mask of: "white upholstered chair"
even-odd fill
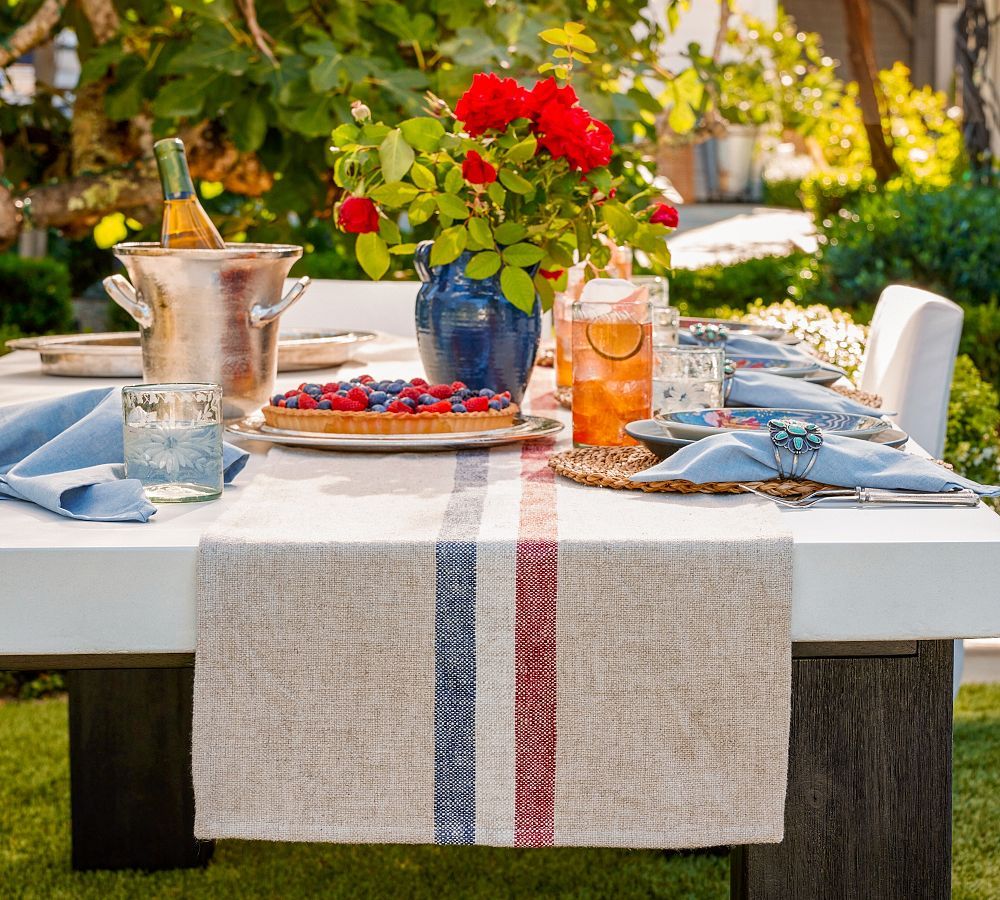
[[[421,283],[417,281],[358,281],[314,279],[303,297],[282,316],[281,323],[284,328],[293,329],[326,328],[344,330],[372,330],[407,338],[415,338],[414,310],[416,295]],[[294,279],[286,282],[286,288],[294,283]]]
[[[883,398],[883,408],[896,411],[895,421],[935,459],[943,455],[951,381],[963,322],[963,309],[951,301],[927,291],[903,285],[891,285],[884,290],[876,307],[863,364],[862,390],[878,394]],[[958,692],[963,666],[963,643],[959,639],[955,643],[954,672],[954,694]]]
[[[891,285],[883,291],[876,308],[864,359],[861,389],[878,394],[883,398],[883,407],[897,412],[895,420],[929,453],[938,458],[943,452],[951,381],[963,322],[963,311],[957,304],[930,292],[907,286]]]

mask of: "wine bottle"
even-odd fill
[[[225,244],[220,234],[198,200],[188,166],[183,142],[175,137],[158,141],[154,145],[154,152],[159,172],[164,198],[164,209],[161,234],[161,246],[173,249],[225,249]]]

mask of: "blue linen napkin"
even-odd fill
[[[869,407],[822,386],[801,379],[777,375],[765,370],[744,368],[736,370],[731,380],[731,388],[725,403],[726,407],[756,407],[792,410],[813,410],[851,414],[881,416],[894,414],[889,412]]]
[[[776,342],[753,334],[731,334],[723,345],[727,358],[752,357],[780,360],[805,366],[815,366],[828,371],[846,375],[840,368],[821,361],[800,347]],[[684,346],[707,346],[687,331],[682,330],[679,336],[679,343]]]
[[[125,478],[122,416],[120,392],[117,388],[99,388],[73,394],[57,399],[0,407],[0,499],[18,499],[33,503],[69,518],[91,521],[147,521],[157,510],[146,498],[139,480]],[[224,482],[229,483],[245,466],[249,453],[229,444],[223,444]]]
[[[865,440],[827,434],[808,477],[811,481],[847,488],[861,487],[936,492],[966,488],[982,496],[1000,496],[1000,486],[981,485],[946,469],[933,461]],[[694,483],[765,481],[778,477],[770,435],[765,432],[728,432],[704,438],[683,448],[651,468],[631,476],[631,480],[640,482],[684,480]],[[790,457],[787,451],[781,451],[787,467]],[[801,460],[798,469],[805,468]]]

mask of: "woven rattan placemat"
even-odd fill
[[[738,482],[726,482],[695,484],[687,481],[637,482],[629,480],[629,476],[650,468],[660,459],[643,446],[572,449],[553,455],[548,464],[556,473],[586,485],[650,492],[699,493],[745,493]],[[794,498],[806,496],[828,486],[810,481],[773,480],[762,482],[745,482],[750,486],[777,497]]]

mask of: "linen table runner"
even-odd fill
[[[782,836],[789,724],[791,543],[771,505],[749,497],[665,496],[587,488],[556,477],[546,466],[552,443],[528,443],[521,447],[439,454],[333,454],[278,448],[200,547],[193,764],[199,837],[321,841],[683,847],[779,841]]]

